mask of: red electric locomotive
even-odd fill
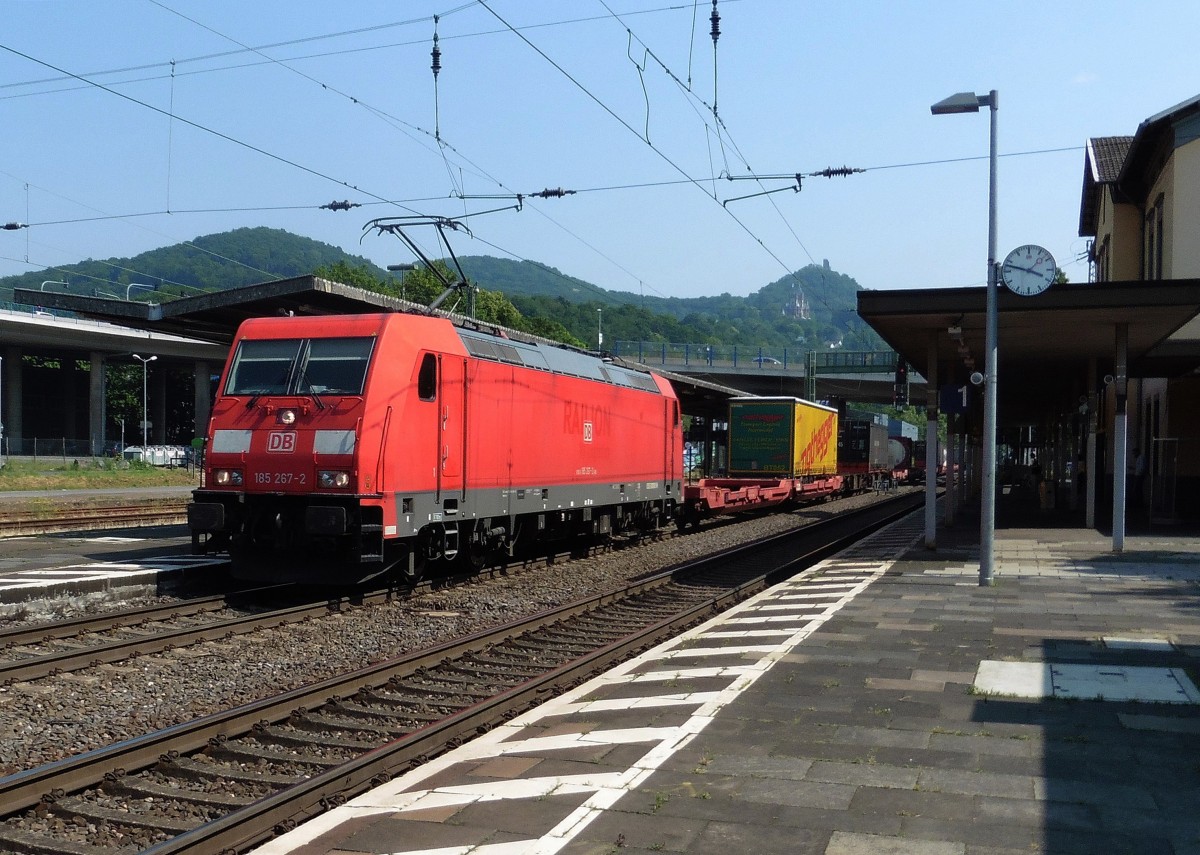
[[[672,519],[682,486],[682,440],[679,402],[663,378],[612,364],[578,351],[460,327],[441,317],[398,314],[251,319],[239,327],[212,411],[203,481],[187,511],[195,551],[229,550],[239,578],[357,582],[393,568],[408,578],[418,577],[426,564],[460,559],[480,566],[492,555],[512,555],[517,543],[583,535],[608,535],[656,528]]]

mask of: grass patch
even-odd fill
[[[95,460],[86,458],[78,461],[6,461],[0,471],[0,491],[57,490],[170,486],[198,486],[200,472],[181,468],[157,467],[137,461]]]

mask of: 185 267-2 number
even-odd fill
[[[256,472],[254,476],[254,483],[263,486],[305,486],[307,482],[305,473],[277,472]]]

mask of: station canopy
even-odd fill
[[[1114,373],[1118,325],[1127,325],[1129,377],[1177,377],[1200,371],[1200,279],[1054,285],[1040,295],[1021,297],[1000,286],[997,295],[998,338],[997,345],[998,403],[1006,420],[1034,418],[1086,391],[1089,361],[1095,358],[1098,376]],[[972,371],[985,371],[986,287],[895,291],[861,291],[858,295],[858,314],[922,376],[929,378],[931,340],[935,342],[938,386],[966,384]]]

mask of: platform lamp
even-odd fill
[[[991,90],[986,96],[967,92],[958,93],[931,105],[931,113],[935,115],[976,112],[985,106],[990,108],[988,259],[987,265],[984,396],[984,420],[982,442],[982,494],[981,501],[979,586],[993,585],[997,435],[997,371],[998,349],[997,269],[996,265],[997,243],[997,122],[998,97],[996,90]]]
[[[142,460],[146,462],[148,453],[147,440],[148,414],[147,379],[148,363],[157,359],[156,355],[143,357],[135,353],[131,355],[143,364],[143,408],[142,431]]]

